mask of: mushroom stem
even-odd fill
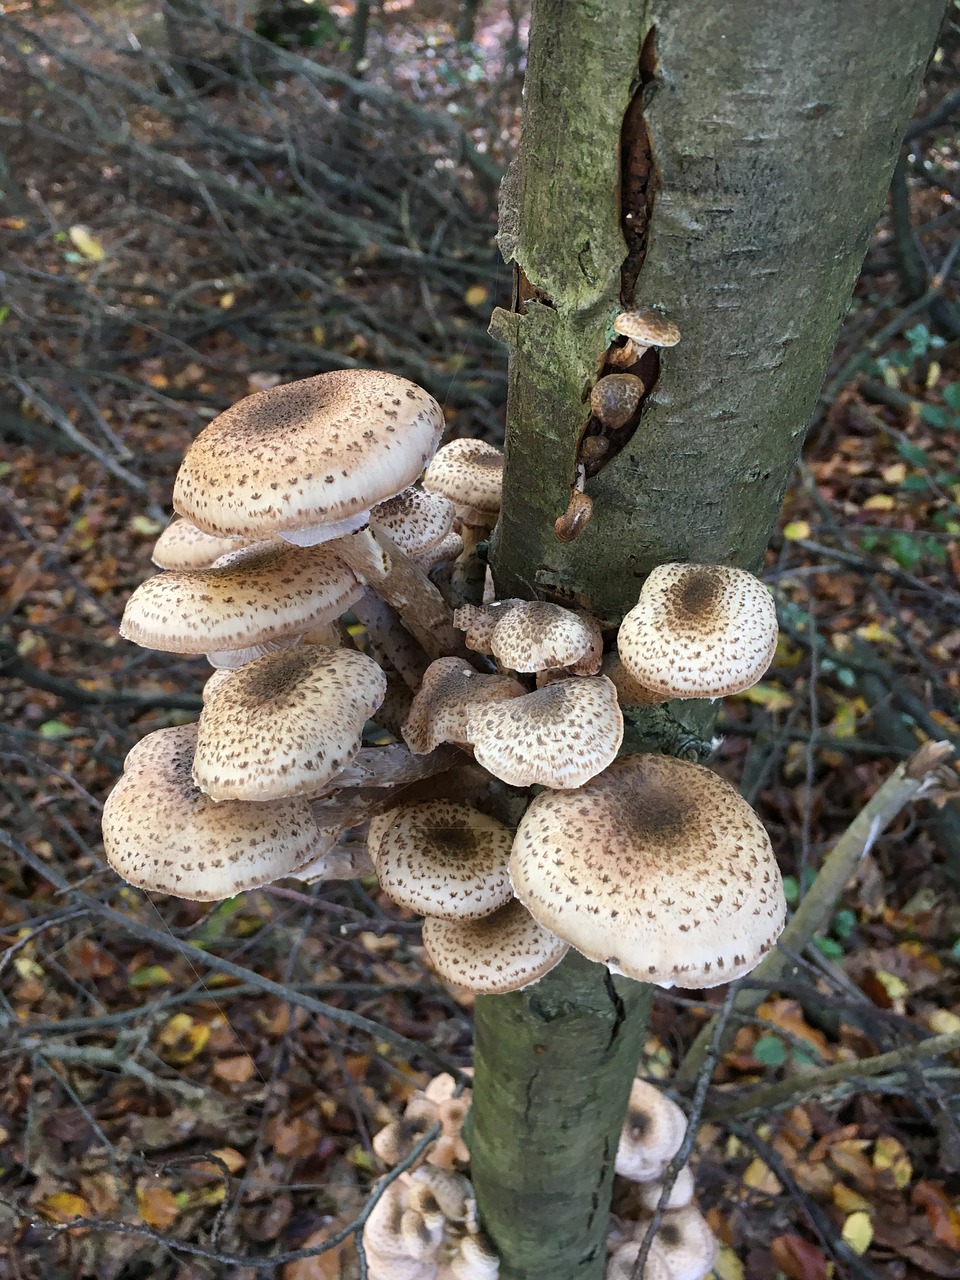
[[[387,603],[395,609],[404,625],[420,644],[430,659],[461,652],[463,642],[452,624],[452,612],[437,588],[420,568],[382,531],[376,537],[368,530],[336,543],[337,553]]]
[[[474,604],[478,605],[482,603],[486,572],[486,566],[477,553],[477,547],[489,531],[484,527],[463,523],[460,529],[464,549],[455,563],[450,586],[451,605],[455,608],[465,604]]]
[[[352,606],[353,613],[366,630],[369,638],[369,652],[379,661],[392,667],[410,688],[416,690],[419,686],[428,663],[426,655],[408,631],[401,623],[395,611],[369,587]]]

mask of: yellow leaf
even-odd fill
[[[37,1203],[36,1208],[43,1217],[50,1221],[61,1223],[66,1223],[75,1218],[89,1216],[90,1212],[88,1202],[81,1196],[67,1192],[59,1192],[46,1197]]]
[[[210,1027],[206,1024],[197,1022],[187,1013],[180,1013],[172,1016],[161,1030],[158,1036],[159,1043],[166,1050],[165,1057],[167,1061],[181,1065],[191,1061],[205,1048],[210,1036]]]
[[[471,306],[480,306],[488,299],[488,291],[486,286],[477,284],[469,287],[464,294],[464,301]]]
[[[228,309],[232,308],[236,300],[235,293],[229,291],[222,294],[219,299],[219,304],[222,309]]]
[[[883,1135],[876,1140],[872,1162],[877,1170],[890,1172],[894,1186],[901,1191],[910,1183],[912,1176],[912,1167],[910,1159],[902,1145],[892,1136]]]
[[[892,1002],[909,994],[909,988],[903,980],[893,973],[878,969],[874,975]]]
[[[745,1275],[744,1266],[732,1249],[727,1246],[721,1246],[713,1271],[718,1280],[744,1280]]]
[[[906,464],[899,462],[886,467],[882,472],[882,477],[886,484],[897,485],[902,483],[906,477],[907,471]]]
[[[744,1172],[742,1180],[745,1185],[763,1194],[773,1196],[781,1194],[783,1188],[773,1171],[758,1157],[751,1161]]]
[[[871,622],[856,629],[856,635],[872,643],[878,642],[895,644],[897,640],[896,636],[877,622]]]
[[[14,966],[19,977],[25,981],[31,979],[40,979],[45,976],[43,968],[33,959],[25,955],[21,955],[14,958]]]
[[[810,538],[811,528],[809,522],[804,520],[790,522],[784,526],[783,535],[786,540],[791,541]]]
[[[960,1031],[960,1016],[950,1011],[943,1009],[935,1009],[928,1014],[927,1021],[928,1028],[937,1034],[950,1034]]]
[[[157,1230],[165,1230],[175,1221],[180,1211],[180,1207],[175,1196],[168,1188],[161,1186],[152,1186],[148,1187],[138,1186],[136,1194],[140,1217],[147,1225]]]
[[[161,532],[164,526],[162,524],[143,515],[136,515],[131,518],[129,524],[131,529],[136,533],[146,537],[155,537]]]
[[[856,706],[852,701],[841,704],[829,725],[829,730],[834,737],[843,738],[851,738],[856,735],[859,713]]]
[[[842,1182],[835,1182],[831,1190],[831,1195],[834,1203],[843,1213],[848,1214],[857,1211],[865,1211],[870,1209],[870,1202],[865,1198]]]
[[[853,1252],[859,1255],[865,1253],[873,1238],[873,1228],[869,1214],[864,1211],[856,1211],[848,1216],[844,1223],[842,1230],[842,1236],[843,1240]]]
[[[925,381],[925,389],[930,390],[935,386],[941,375],[942,371],[942,365],[936,360],[930,362]]]
[[[895,501],[892,495],[885,493],[878,493],[868,498],[862,505],[862,510],[869,511],[887,511],[892,510],[895,506]]]
[[[738,695],[751,702],[762,706],[771,712],[785,710],[793,705],[793,696],[785,690],[778,686],[770,683],[760,682]]]
[[[311,331],[313,341],[318,347],[323,347],[325,342],[325,330],[322,326],[318,325],[313,327]]]
[[[75,248],[84,256],[94,261],[101,261],[105,255],[105,251],[101,243],[93,237],[87,229],[80,225],[75,225],[69,228],[68,235]]]

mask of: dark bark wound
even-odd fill
[[[638,67],[639,82],[624,117],[621,135],[621,224],[628,251],[621,270],[621,301],[625,309],[634,306],[637,281],[646,251],[649,226],[659,185],[659,177],[644,116],[644,109],[655,89],[656,61],[656,28],[651,28],[643,42]]]

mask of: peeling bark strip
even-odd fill
[[[614,621],[632,605],[646,571],[671,558],[756,566],[767,540],[885,189],[943,9],[942,0],[837,4],[834,0],[657,0],[536,0],[521,153],[503,192],[501,247],[554,306],[528,302],[524,315],[509,315],[498,328],[512,343],[503,517],[493,553],[500,594],[588,594],[600,614]],[[638,57],[655,20],[657,67],[642,110],[661,184],[634,301],[663,308],[682,329],[682,342],[661,356],[662,375],[630,443],[588,483],[593,518],[573,542],[558,542],[552,526],[569,504],[588,389],[610,338],[627,250],[620,224],[621,130],[636,89]]]

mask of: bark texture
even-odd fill
[[[503,198],[501,248],[551,304],[534,300],[497,330],[514,343],[503,515],[496,549],[499,592],[587,596],[600,614],[614,621],[630,607],[649,568],[672,558],[756,566],[765,547],[889,179],[943,11],[941,0],[838,5],[834,0],[650,0],[539,0],[535,7],[522,152]],[[639,45],[654,26],[656,61],[642,95],[658,190],[636,292],[637,303],[662,307],[682,329],[681,344],[662,354],[660,378],[631,442],[586,487],[594,502],[594,517],[574,543],[558,543],[552,525],[565,508],[575,475],[578,437],[587,417],[586,398],[620,306],[619,269],[626,252],[619,225],[619,122],[636,86]]]
[[[679,560],[758,566],[790,475],[942,15],[942,0],[877,0],[872,5],[815,0],[534,0],[521,147],[501,194],[501,250],[517,266],[514,308],[495,311],[490,330],[512,346],[503,510],[492,550],[498,594],[577,601],[613,623],[634,604],[643,576],[658,563]],[[478,998],[471,1170],[482,1216],[501,1255],[501,1280],[600,1280],[613,1152],[643,1034],[646,993],[617,979],[621,1017],[603,969],[573,955],[543,982],[514,996]],[[616,312],[633,303],[662,308],[683,331],[679,346],[644,360],[656,380],[634,434],[585,482],[594,515],[574,541],[560,542],[554,529],[575,484],[591,385],[603,370]],[[628,731],[629,747],[681,753],[709,726],[708,707],[676,704],[640,715]]]

